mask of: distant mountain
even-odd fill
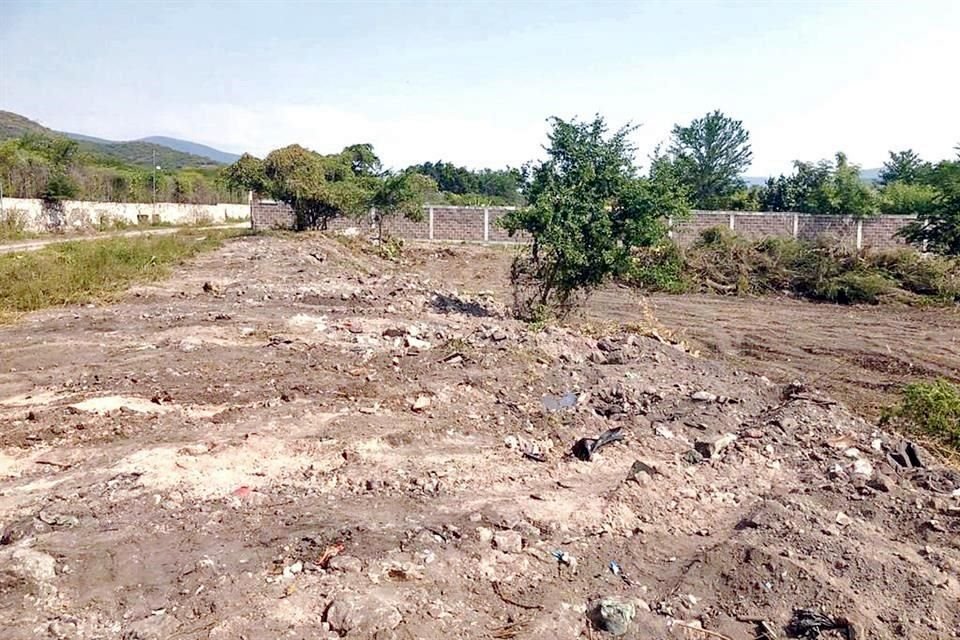
[[[19,137],[28,132],[37,133],[53,133],[51,130],[25,117],[15,113],[0,110],[0,140],[4,140]]]
[[[161,145],[184,153],[188,153],[197,156],[205,157],[220,163],[227,164],[233,163],[240,158],[240,155],[223,151],[201,144],[175,138],[160,136],[153,136],[144,138],[139,141]]]
[[[112,141],[81,134],[55,131],[19,114],[0,110],[0,141],[21,137],[26,133],[32,133],[67,137],[77,141],[82,150],[110,162],[128,163],[146,167],[153,167],[155,163],[166,169],[197,168],[209,168],[219,166],[227,162],[204,154],[193,153],[148,139],[131,141]],[[186,145],[190,145],[226,156],[231,155],[211,148],[184,141],[175,141]]]

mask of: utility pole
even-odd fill
[[[153,170],[153,201],[154,209],[156,209],[156,180],[157,176],[156,173],[157,169],[156,160],[156,150],[154,149],[152,154],[153,164],[154,169]]]

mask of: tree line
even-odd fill
[[[156,171],[86,151],[74,140],[64,137],[32,132],[0,143],[0,179],[5,197],[38,198],[49,200],[73,199],[110,202],[146,202],[157,201],[198,204],[215,204],[219,202],[245,202],[247,193],[233,188],[224,182],[217,168],[160,169]]]

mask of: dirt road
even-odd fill
[[[855,629],[859,639],[958,637],[960,614],[960,476],[925,456],[901,455],[899,437],[883,433],[813,389],[788,388],[637,333],[554,328],[536,334],[505,316],[502,296],[484,292],[508,253],[470,248],[417,248],[399,266],[330,239],[247,237],[198,258],[165,282],[138,288],[119,304],[36,313],[0,330],[0,621],[5,638],[235,639],[240,638],[591,638],[623,626],[625,638],[755,638],[760,619],[783,636],[798,608],[812,609]],[[618,428],[623,439],[592,452],[599,433]]]

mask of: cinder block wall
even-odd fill
[[[915,218],[908,216],[880,216],[862,220],[844,216],[787,213],[763,213],[724,211],[694,211],[688,218],[670,223],[670,236],[680,244],[690,244],[707,228],[722,227],[731,229],[737,234],[753,239],[768,237],[793,237],[810,241],[827,238],[851,247],[874,248],[892,248],[906,244],[895,234]],[[497,224],[497,220],[513,208],[509,207],[459,207],[435,205],[425,207],[422,221],[413,221],[402,218],[390,218],[384,223],[385,232],[404,239],[480,242],[526,242],[530,238],[525,234],[516,234],[512,237]],[[284,204],[255,198],[251,205],[252,227],[256,229],[294,228],[295,222],[293,212]],[[337,219],[330,222],[330,230],[340,230],[353,227],[364,233],[375,231],[371,216],[361,219]]]

